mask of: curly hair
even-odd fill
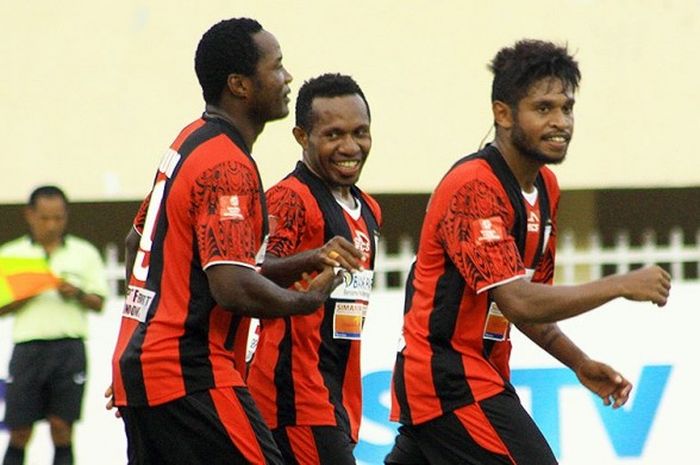
[[[204,33],[198,45],[195,56],[195,71],[200,84],[205,102],[209,104],[218,104],[230,74],[254,75],[259,56],[259,52],[252,35],[262,30],[261,24],[255,20],[247,18],[234,18],[220,21]]]
[[[311,131],[313,124],[312,103],[314,98],[321,97],[335,97],[358,94],[364,102],[366,107],[368,116],[371,120],[369,105],[362,90],[352,77],[336,73],[327,73],[305,81],[299,90],[298,96],[296,102],[295,112],[296,120],[294,124],[308,132]]]
[[[526,96],[529,89],[532,84],[544,78],[555,77],[559,79],[568,87],[576,92],[581,76],[578,64],[565,46],[558,46],[550,42],[538,40],[522,40],[517,42],[511,47],[502,48],[496,55],[488,66],[490,71],[494,74],[491,97],[492,101],[501,101],[514,108],[521,99]]]

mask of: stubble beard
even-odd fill
[[[538,163],[556,165],[560,164],[566,159],[566,151],[561,158],[552,158],[548,156],[528,143],[527,139],[524,132],[517,122],[513,125],[513,128],[511,134],[511,142],[516,149],[524,156]]]

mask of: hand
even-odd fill
[[[651,266],[632,271],[622,276],[624,289],[623,295],[626,299],[634,301],[650,301],[660,307],[664,306],[667,302],[671,285],[671,278],[669,274],[659,266]]]
[[[111,410],[116,407],[115,406],[113,392],[113,386],[109,385],[104,394],[104,397],[108,399],[107,403],[105,406],[107,410]],[[121,414],[118,408],[117,408],[115,412],[115,417],[120,419],[121,415]]]
[[[323,271],[312,278],[306,273],[302,273],[302,280],[295,282],[294,285],[297,290],[303,292],[317,292],[324,295],[326,299],[336,287],[342,283],[343,279],[343,271],[338,271],[338,273],[334,273],[333,268],[327,267]]]
[[[342,267],[349,271],[359,271],[364,257],[361,251],[354,247],[348,240],[341,236],[335,236],[320,248],[316,249],[315,260],[318,271],[322,271],[325,267]]]
[[[65,299],[78,299],[82,296],[84,296],[84,292],[77,287],[73,285],[66,281],[61,281],[58,286],[57,290],[61,296]]]
[[[575,371],[579,380],[583,385],[602,399],[605,406],[612,406],[613,409],[617,409],[626,403],[633,386],[632,384],[619,373],[609,366],[603,363],[591,359],[587,359],[579,365]]]

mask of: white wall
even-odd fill
[[[580,62],[583,78],[576,108],[577,126],[568,161],[557,169],[563,188],[688,186],[700,185],[700,159],[687,149],[686,138],[700,132],[698,74],[697,45],[700,41],[700,2],[688,0],[646,1],[561,0],[501,1],[427,0],[397,1],[354,0],[351,4],[325,0],[217,0],[173,3],[167,0],[93,1],[34,1],[0,1],[0,109],[0,124],[4,134],[0,183],[0,203],[23,202],[34,185],[50,181],[62,185],[74,200],[140,199],[148,191],[156,164],[179,130],[202,112],[203,106],[193,67],[194,50],[202,33],[219,19],[245,15],[254,17],[279,38],[288,70],[294,75],[292,98],[305,79],[329,71],[352,74],[364,88],[372,108],[374,147],[361,183],[370,192],[431,192],[445,170],[461,155],[474,151],[491,125],[489,61],[499,48],[526,36],[568,43]],[[288,173],[301,153],[291,134],[293,116],[268,125],[254,150],[266,186]]]
[[[570,372],[518,334],[514,334],[513,376],[522,399],[557,450],[562,465],[588,465],[595,463],[610,465],[666,465],[670,463],[690,463],[695,453],[695,431],[691,426],[700,414],[700,406],[693,400],[700,378],[695,357],[694,331],[700,324],[700,313],[696,297],[700,294],[700,284],[676,284],[666,308],[618,300],[597,311],[561,324],[569,336],[593,357],[606,362],[618,369],[635,384],[631,400],[625,408],[615,411],[600,408],[600,404],[585,389],[574,383]],[[398,292],[385,292],[373,296],[365,330],[363,352],[365,387],[365,417],[356,456],[368,464],[378,464],[392,443],[394,426],[385,419],[388,402],[388,382],[400,326],[403,295]],[[116,465],[125,463],[125,441],[120,421],[104,410],[103,390],[109,384],[110,357],[116,335],[120,306],[118,301],[111,301],[105,315],[92,318],[89,350],[91,369],[83,420],[77,428],[76,448],[78,464]],[[29,452],[27,465],[49,464],[52,452],[46,427],[36,430]],[[9,342],[9,320],[0,320],[0,379],[5,377],[11,346]],[[4,450],[8,433],[0,431],[0,450]]]

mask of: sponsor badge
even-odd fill
[[[155,296],[155,292],[144,288],[130,285],[125,298],[125,302],[122,314],[123,317],[134,319],[144,323],[146,320],[147,314]]]
[[[343,281],[333,292],[330,297],[334,299],[345,300],[360,300],[369,302],[373,281],[373,276],[374,272],[371,270],[365,270],[351,273],[341,268],[335,268],[334,272],[343,271]]]
[[[334,320],[333,335],[334,339],[358,340],[361,339],[361,334],[364,320],[367,310],[367,305],[363,303],[353,302],[336,302],[334,312]]]
[[[489,309],[484,328],[483,337],[484,339],[498,341],[506,341],[509,337],[509,327],[510,323],[498,308],[496,303],[492,302]]]

